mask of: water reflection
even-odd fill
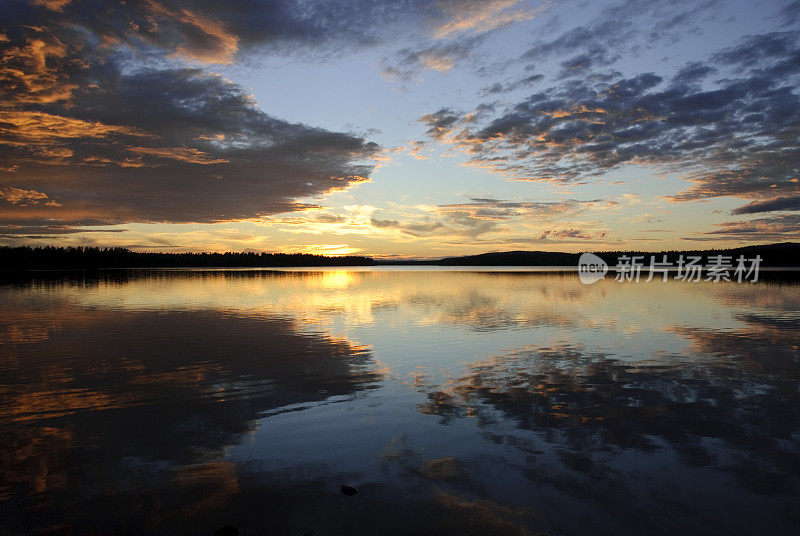
[[[382,376],[375,369],[369,349],[340,337],[298,330],[294,322],[283,318],[239,318],[212,311],[146,311],[75,307],[59,293],[54,297],[31,296],[32,303],[19,296],[7,296],[6,311],[15,310],[14,315],[5,315],[1,326],[0,419],[7,431],[2,441],[2,491],[4,520],[17,532],[30,523],[31,508],[48,517],[47,508],[57,502],[92,498],[100,490],[104,497],[126,492],[131,485],[160,488],[174,482],[180,489],[213,486],[210,495],[197,498],[197,509],[219,494],[228,495],[237,490],[235,465],[221,461],[226,446],[239,443],[265,413],[303,409],[303,405],[338,400],[377,386]],[[178,468],[174,475],[163,468]],[[179,508],[193,504],[180,501]]]
[[[800,287],[790,281],[749,284],[618,284],[610,280],[586,287],[570,274],[327,270],[319,272],[225,271],[114,272],[21,280],[0,285],[0,379],[0,534],[210,534],[216,526],[234,522],[244,534],[594,534],[795,532],[800,526],[800,360],[797,335],[800,324]],[[349,498],[337,492],[341,483],[357,485],[361,493]]]

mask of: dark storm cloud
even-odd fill
[[[473,165],[519,179],[558,182],[586,181],[627,163],[665,166],[695,183],[692,187],[672,198],[679,201],[725,196],[756,198],[797,195],[800,189],[797,178],[800,156],[797,141],[800,134],[800,99],[796,92],[800,63],[800,47],[796,32],[782,32],[745,39],[740,44],[715,55],[709,63],[692,62],[669,80],[650,72],[605,83],[598,78],[571,81],[535,93],[498,114],[476,122],[474,115],[445,109],[421,117],[431,137],[451,143],[467,151]],[[712,82],[707,77],[723,66],[739,75]]]
[[[763,201],[755,201],[733,210],[732,213],[737,215],[779,211],[800,211],[800,195],[796,196],[780,197]]]
[[[239,86],[198,68],[141,68],[145,64],[158,67],[171,55],[203,62],[230,62],[242,47],[282,40],[344,39],[333,20],[351,24],[335,14],[337,7],[329,2],[311,9],[325,11],[319,16],[288,3],[180,2],[131,1],[121,4],[75,1],[71,2],[7,2],[0,6],[0,200],[0,223],[51,232],[51,225],[98,225],[134,222],[209,222],[243,218],[308,208],[296,199],[316,196],[367,180],[379,147],[358,136],[319,129],[266,115]],[[352,16],[358,19],[388,15],[395,7],[383,3]],[[366,38],[366,33],[351,36],[355,44]]]

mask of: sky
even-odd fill
[[[698,249],[800,240],[800,1],[703,1],[355,0],[99,1],[77,0],[0,1],[0,245],[119,246],[138,251],[254,251],[368,255],[383,258],[428,258],[506,250],[568,251]]]

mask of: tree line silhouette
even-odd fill
[[[580,253],[533,251],[496,252],[431,260],[378,260],[365,256],[327,256],[321,255],[254,252],[198,253],[169,253],[135,252],[125,248],[77,247],[0,247],[0,270],[87,269],[114,268],[157,268],[190,267],[232,268],[237,267],[307,267],[397,265],[482,266],[529,266],[576,267]],[[800,266],[800,243],[779,243],[724,249],[649,252],[631,251],[596,252],[610,266],[616,265],[620,256],[642,255],[646,264],[652,255],[659,262],[665,254],[669,262],[675,263],[680,255],[710,256],[721,255],[732,256],[734,261],[740,254],[750,259],[760,255],[764,267],[774,266],[793,267]]]
[[[247,267],[354,266],[371,265],[375,263],[372,258],[361,256],[328,256],[309,254],[296,254],[256,252],[196,253],[169,253],[135,252],[125,248],[77,247],[0,247],[0,269],[24,270],[35,269],[72,269],[135,268],[207,267]]]

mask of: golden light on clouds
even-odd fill
[[[171,19],[189,27],[189,33],[198,33],[203,36],[203,40],[196,40],[191,45],[185,44],[178,46],[176,50],[171,56],[185,58],[203,63],[211,63],[228,64],[232,62],[239,47],[239,38],[227,30],[223,23],[188,9],[174,10],[152,0],[147,0],[145,4],[150,16],[155,19],[163,17]],[[198,45],[202,41],[202,46]]]
[[[216,158],[198,149],[189,147],[129,147],[129,151],[139,154],[177,160],[195,164],[216,164],[229,162],[229,160],[220,158]]]
[[[139,129],[131,127],[104,124],[99,122],[88,121],[37,111],[9,110],[0,110],[0,143],[15,144],[21,142],[29,142],[42,143],[52,139],[77,138],[100,138],[115,134],[121,134],[140,137],[148,137],[147,133]]]
[[[434,37],[439,38],[447,38],[462,32],[473,32],[478,33],[487,32],[512,23],[532,19],[543,8],[531,9],[513,9],[521,4],[520,0],[492,0],[486,1],[474,0],[470,2],[454,2],[440,1],[438,5],[450,21],[434,29]]]
[[[67,81],[57,65],[52,60],[60,61],[65,59],[67,52],[66,45],[51,35],[27,39],[24,45],[7,48],[0,59],[0,84],[13,92],[13,100],[19,103],[44,104],[67,100],[78,86]],[[0,34],[0,43],[8,42],[9,38],[4,34]],[[40,33],[40,29],[32,28],[33,33]]]
[[[58,204],[49,199],[47,194],[33,190],[28,190],[11,187],[0,187],[0,199],[3,199],[9,203],[15,205],[25,206],[35,204],[42,202],[49,205]]]
[[[33,0],[34,5],[42,6],[54,11],[61,12],[64,6],[70,3],[71,0]]]

